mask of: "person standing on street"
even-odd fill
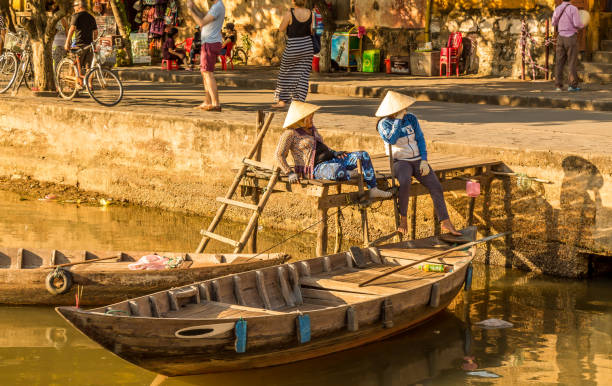
[[[311,10],[307,9],[305,0],[292,0],[293,7],[284,15],[278,30],[287,34],[287,42],[282,56],[274,98],[273,108],[283,108],[293,100],[304,102],[307,96],[314,52],[312,37],[313,33],[313,14]]]
[[[97,39],[98,35],[96,20],[92,15],[87,12],[87,2],[84,0],[75,0],[73,5],[74,7],[75,13],[72,17],[70,27],[66,36],[66,41],[64,45],[64,51],[69,52],[73,36],[75,37],[75,42],[74,46],[77,48],[82,49],[88,46]],[[89,49],[86,49],[81,52],[79,56],[81,67],[85,66],[89,67],[93,58],[93,51]],[[82,73],[81,69],[78,70]]]
[[[577,31],[585,27],[581,21],[578,8],[571,4],[571,0],[563,0],[562,4],[556,7],[553,15],[552,22],[553,26],[557,28],[558,34],[556,48],[555,78],[556,90],[561,91],[563,87],[563,75],[566,62],[568,66],[568,82],[569,84],[568,91],[579,91],[577,70],[578,44]]]
[[[222,0],[208,0],[210,5],[209,11],[206,15],[194,5],[193,0],[188,0],[187,5],[192,17],[201,28],[201,70],[205,91],[205,101],[196,107],[205,111],[222,111],[219,99],[217,85],[214,75],[214,68],[220,51],[222,47],[222,36],[221,32],[225,16],[225,7]]]

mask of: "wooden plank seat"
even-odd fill
[[[265,309],[211,301],[204,301],[199,304],[193,304],[195,303],[184,305],[180,310],[170,311],[166,312],[163,316],[167,318],[233,318],[259,316],[274,315],[284,314],[280,312]]]

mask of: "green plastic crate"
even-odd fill
[[[363,53],[362,72],[379,72],[380,66],[380,50],[365,50]]]

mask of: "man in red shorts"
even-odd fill
[[[194,5],[193,0],[188,0],[187,5],[192,17],[201,28],[201,70],[205,91],[205,101],[200,105],[196,107],[206,111],[221,111],[216,81],[214,77],[214,68],[217,58],[222,47],[222,36],[221,32],[223,25],[225,14],[225,8],[222,0],[209,0],[210,9],[206,15]]]

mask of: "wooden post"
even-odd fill
[[[440,223],[437,217],[436,213],[435,206],[433,206],[433,210],[432,214],[434,223],[434,235],[440,235],[441,233],[441,228]]]
[[[326,255],[327,251],[328,241],[328,207],[322,208],[321,206],[321,202],[328,197],[329,187],[325,186],[321,192],[318,201],[318,206],[317,210],[318,214],[318,218],[320,222],[318,226],[317,241],[316,252],[316,256],[322,256]]]
[[[550,20],[546,18],[545,31],[545,68],[546,70],[545,75],[545,79],[550,81],[549,53],[550,49],[550,47],[548,43],[549,37],[550,24]]]
[[[395,222],[396,230],[400,227],[400,216],[398,207],[399,203],[399,193],[395,191],[395,177],[394,166],[392,145],[388,144],[389,161],[391,176],[391,186],[394,193],[392,200],[394,211]],[[402,234],[398,232],[397,237],[399,242],[402,240]]]
[[[339,253],[341,249],[342,241],[342,233],[341,214],[340,207],[335,208],[337,211],[335,215],[335,219],[336,235],[335,242],[334,253]],[[342,185],[339,183],[336,187],[336,192],[337,194],[341,194],[342,189]]]
[[[474,213],[475,203],[475,197],[471,197],[469,198],[468,211],[467,218],[467,222],[466,226],[472,226],[473,224]]]
[[[322,256],[326,255],[327,251],[328,235],[328,227],[327,223],[328,219],[328,208],[319,208],[318,210],[319,218],[320,222],[318,228],[318,234],[316,252],[316,256]]]
[[[257,242],[258,224],[258,220],[257,220],[252,234],[248,242],[248,253],[257,253]],[[254,179],[254,184],[253,191],[251,196],[251,200],[254,205],[258,205],[260,197],[260,193],[258,179]],[[262,128],[263,123],[264,119],[264,112],[258,109],[256,119],[256,129],[255,138],[257,138]],[[260,143],[255,153],[254,158],[255,161],[261,161],[262,143]]]
[[[417,205],[417,196],[412,196],[414,197],[411,197],[411,231],[411,238],[412,240],[416,239],[416,225]]]
[[[369,231],[367,215],[367,209],[360,204],[360,209],[362,225],[363,239],[363,243],[366,248],[369,244]],[[365,198],[364,182],[362,164],[360,158],[357,162],[357,168],[359,172],[358,185],[360,200],[364,200]]]

